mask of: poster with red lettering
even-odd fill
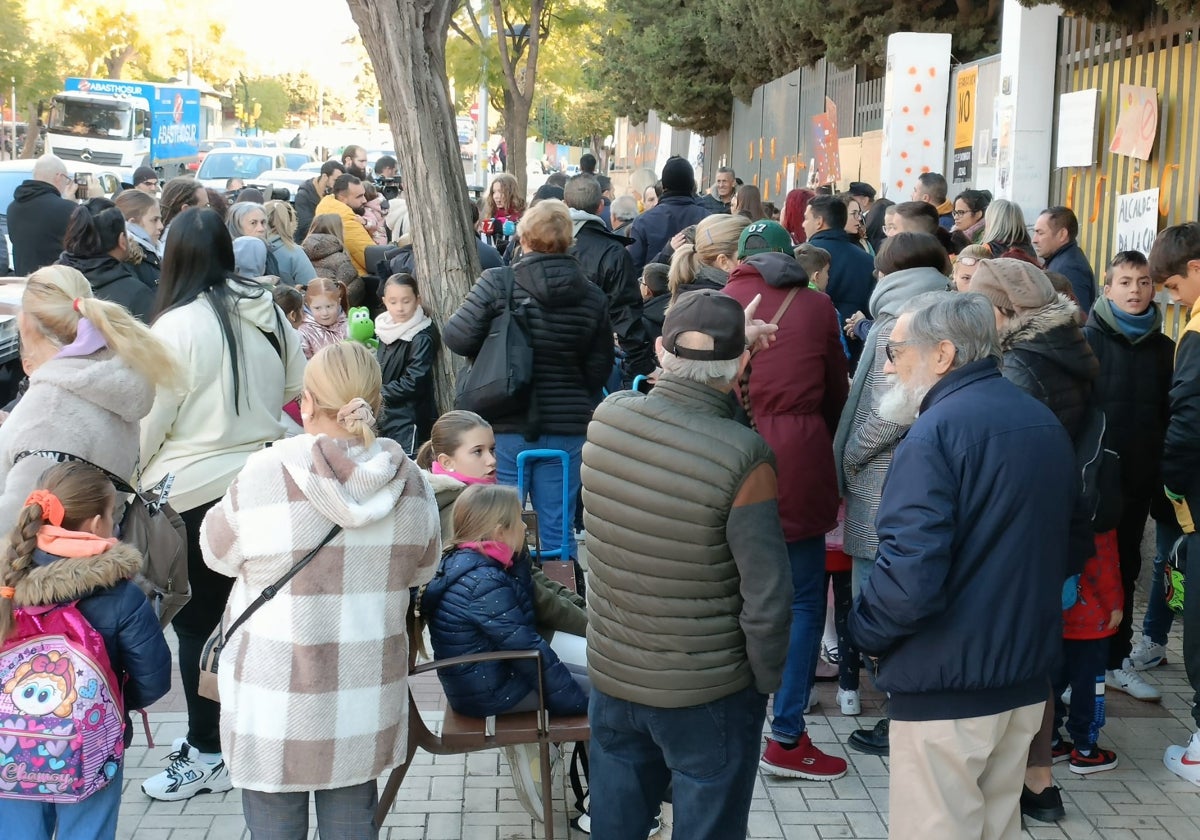
[[[1115,132],[1109,148],[1110,152],[1148,161],[1156,138],[1159,116],[1157,89],[1150,87],[1122,84],[1119,88],[1120,114]]]
[[[826,97],[826,112],[812,117],[816,173],[816,184],[823,185],[836,183],[840,178],[840,161],[837,122],[837,109],[832,100]]]

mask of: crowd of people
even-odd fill
[[[1162,592],[1194,538],[1188,502],[1200,471],[1200,314],[1172,342],[1155,288],[1189,309],[1200,297],[1200,224],[1165,229],[1149,254],[1118,252],[1096,282],[1070,208],[1048,207],[1029,229],[1018,205],[972,189],[950,198],[942,175],[922,175],[909,202],[891,203],[858,181],[845,191],[793,189],[778,213],[726,166],[700,196],[691,163],[675,157],[641,194],[619,195],[588,154],[577,176],[554,175],[526,202],[513,175],[496,174],[474,216],[482,274],[453,313],[428,311],[414,259],[405,199],[375,196],[364,149],[350,145],[286,202],[141,170],[116,198],[74,202],[63,163],[44,156],[7,212],[17,271],[26,278],[19,320],[23,381],[0,425],[0,509],[12,534],[0,567],[0,675],[18,650],[0,705],[33,731],[73,719],[85,696],[33,627],[48,616],[93,630],[72,641],[108,667],[124,722],[98,775],[70,780],[75,797],[52,797],[32,784],[0,802],[0,819],[31,836],[114,837],[129,714],[166,694],[172,657],[136,578],[146,559],[122,539],[131,483],[160,490],[180,519],[192,598],[171,620],[189,722],[163,770],[140,783],[146,796],[169,802],[239,788],[250,836],[307,837],[310,793],[322,836],[375,837],[376,778],[406,759],[407,667],[427,636],[435,658],[505,650],[538,651],[541,659],[476,662],[439,672],[450,707],[469,716],[536,710],[541,679],[551,714],[589,716],[588,805],[576,825],[608,840],[652,836],[663,799],[673,801],[675,837],[743,837],[757,771],[817,782],[843,777],[848,762],[814,745],[806,722],[821,661],[836,666],[840,712],[858,716],[862,676],[888,695],[886,718],[849,736],[850,749],[890,757],[890,833],[896,837],[1016,837],[1022,817],[1052,823],[1066,815],[1052,766],[1087,776],[1119,765],[1103,738],[1105,688],[1151,703],[1162,698],[1141,674],[1163,664],[1179,588]],[[498,323],[512,319],[531,359],[517,396],[439,414],[433,385],[443,346],[484,370]],[[526,546],[525,494],[537,515],[537,543],[576,563],[586,542],[587,573],[574,588],[550,580]],[[542,813],[536,750],[506,749],[517,796],[537,819]],[[1134,642],[1134,597],[1146,524],[1156,527],[1155,575],[1140,639]],[[1185,668],[1200,701],[1200,602],[1182,601]],[[1200,786],[1200,704],[1195,735],[1163,756],[1170,771]],[[205,688],[214,637],[222,666]],[[396,161],[382,158],[375,173],[392,179]]]

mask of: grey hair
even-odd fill
[[[602,189],[597,178],[593,175],[588,173],[581,173],[570,178],[564,188],[564,201],[569,208],[590,214],[596,211],[602,201]]]
[[[622,221],[631,221],[638,216],[638,205],[637,200],[634,196],[628,195],[622,195],[614,199],[611,204],[610,213],[611,218]]]
[[[227,212],[226,224],[232,238],[236,238],[246,235],[242,229],[242,223],[245,217],[255,210],[262,212],[266,219],[266,212],[264,206],[256,203],[244,202],[239,202],[230,206]]]
[[[665,372],[683,379],[705,385],[721,391],[727,391],[737,379],[740,366],[740,358],[731,360],[694,360],[681,358],[663,349],[659,355],[660,365]]]
[[[53,184],[56,177],[68,173],[65,163],[60,158],[53,154],[47,153],[38,158],[34,165],[31,179]]]
[[[987,358],[1000,359],[1001,351],[992,304],[982,295],[975,293],[956,293],[944,291],[934,291],[914,296],[902,307],[900,315],[909,314],[908,335],[910,341],[932,345],[942,341],[950,341],[956,349],[953,369]]]
[[[984,242],[1027,243],[1031,241],[1020,206],[1013,202],[1002,199],[997,199],[989,204],[985,212],[985,223]]]

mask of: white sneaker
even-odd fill
[[[202,754],[185,741],[177,742],[179,748],[168,756],[171,762],[165,771],[145,780],[142,785],[143,792],[152,798],[162,801],[174,801],[185,800],[201,793],[222,793],[232,789],[232,782],[227,768],[219,754]]]
[[[837,693],[837,700],[843,715],[852,716],[858,716],[861,712],[860,698],[858,690],[847,690],[839,689]]]
[[[1129,657],[1129,661],[1135,671],[1144,671],[1158,666],[1167,664],[1166,650],[1166,644],[1156,644],[1143,636],[1133,648]]]
[[[1147,682],[1137,671],[1132,668],[1129,658],[1125,658],[1122,668],[1107,671],[1105,679],[1106,686],[1115,690],[1121,691],[1137,699],[1152,702],[1161,701],[1161,692]]]
[[[803,711],[804,714],[809,714],[816,705],[815,694],[815,685],[810,691],[805,705]]]
[[[1186,746],[1173,745],[1166,748],[1164,755],[1164,765],[1173,773],[1199,787],[1200,787],[1200,730],[1191,736]]]
[[[586,808],[579,816],[570,821],[571,826],[580,832],[586,834],[591,834],[590,813]],[[648,834],[648,840],[657,836],[663,829],[664,825],[661,808],[659,812],[655,817]]]
[[[538,821],[543,821],[543,807],[540,752],[537,744],[521,744],[502,748],[510,769],[514,790],[518,799],[530,815]],[[556,745],[550,744],[551,773],[558,762],[560,754]]]

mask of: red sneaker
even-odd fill
[[[847,770],[847,762],[841,758],[825,754],[813,745],[808,734],[804,733],[795,747],[791,749],[785,749],[776,741],[768,738],[766,749],[760,761],[760,768],[773,775],[820,781],[829,781],[843,777]]]

